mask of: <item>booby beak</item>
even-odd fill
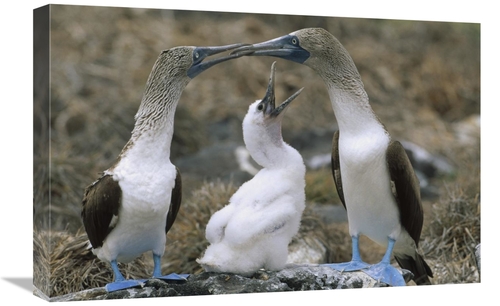
[[[222,46],[199,47],[195,47],[193,51],[193,63],[189,70],[188,69],[187,75],[192,79],[202,72],[213,66],[222,62],[243,56],[247,53],[244,52],[232,54],[208,61],[204,62],[202,61],[207,58],[207,57],[231,50],[247,45],[242,43],[236,43],[238,44],[233,44]]]
[[[234,50],[229,54],[234,55],[238,55],[242,56],[246,55],[255,56],[272,56],[293,61],[302,64],[310,57],[310,52],[301,47],[299,40],[295,35],[289,34],[268,41],[251,45],[246,45]]]
[[[287,106],[299,95],[303,88],[300,89],[282,103],[277,107],[275,107],[275,66],[276,62],[273,62],[272,64],[270,76],[268,86],[266,93],[264,97],[260,102],[263,106],[263,110],[265,115],[272,118],[276,118],[283,113]]]

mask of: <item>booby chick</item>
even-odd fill
[[[394,286],[405,285],[400,272],[389,264],[392,253],[401,267],[411,271],[417,284],[429,284],[432,271],[417,250],[423,223],[423,213],[418,180],[403,147],[398,141],[392,140],[388,132],[372,110],[360,76],[350,55],[338,40],[329,32],[320,28],[305,28],[268,41],[236,49],[231,52],[257,56],[274,56],[306,65],[316,71],[326,84],[339,129],[334,135],[332,155],[332,168],[335,184],[340,198],[348,214],[349,229],[352,240],[352,262],[329,265],[333,268],[346,271],[363,270],[375,279]],[[358,240],[360,235],[365,235],[379,244],[386,247],[386,253],[379,264],[370,265],[362,261],[359,253]]]
[[[104,172],[100,178],[86,188],[82,202],[81,218],[94,254],[100,259],[110,263],[114,276],[114,282],[105,285],[108,292],[143,285],[143,280],[126,280],[119,270],[118,262],[128,263],[145,252],[152,251],[154,266],[153,277],[168,280],[185,280],[186,275],[174,274],[163,276],[161,272],[161,259],[165,251],[166,235],[176,218],[181,202],[181,179],[179,171],[170,161],[170,150],[174,129],[174,114],[181,94],[192,78],[216,64],[238,57],[238,55],[229,55],[203,62],[208,56],[230,50],[243,44],[235,44],[218,47],[177,47],[161,52],[153,67],[146,84],[141,104],[135,118],[135,125],[130,139],[124,147],[114,164]]]
[[[250,180],[243,184],[233,195],[226,206],[214,214],[209,221],[206,228],[206,237],[210,244],[201,259],[196,260],[206,271],[227,272],[250,276],[259,269],[280,270],[285,266],[288,254],[288,245],[294,235],[298,232],[302,213],[305,207],[305,166],[299,152],[282,140],[281,124],[285,110],[292,100],[296,98],[302,89],[298,91],[276,108],[274,89],[275,63],[273,63],[267,91],[264,98],[251,104],[243,121],[243,135],[245,144],[252,158],[263,168]]]

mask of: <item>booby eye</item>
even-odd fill
[[[298,43],[298,41],[296,37],[293,37],[291,41],[293,45],[297,45]]]
[[[195,57],[197,60],[200,56],[198,52],[195,52]]]
[[[257,108],[257,110],[262,111],[264,107],[264,105],[263,104],[259,104]]]

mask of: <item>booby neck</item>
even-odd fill
[[[361,78],[352,58],[344,47],[332,34],[321,28],[307,28],[264,42],[247,46],[243,46],[233,51],[233,53],[254,56],[274,56],[306,65],[316,71],[326,84],[334,112],[343,134],[350,133],[356,134],[371,129],[381,131],[385,130],[370,106]]]
[[[135,116],[135,125],[132,134],[131,141],[137,141],[142,138],[142,140],[149,140],[159,143],[171,143],[173,132],[174,117],[176,108],[183,91],[191,79],[186,75],[176,75],[176,71],[161,63],[168,61],[166,60],[167,53],[163,52],[157,60],[148,79],[139,109]]]
[[[273,169],[292,168],[303,164],[301,155],[293,148],[283,141],[281,129],[281,124],[285,111],[292,101],[299,95],[303,88],[299,90],[287,99],[277,107],[275,104],[275,92],[274,88],[275,78],[275,66],[276,62],[273,62],[267,90],[263,100],[258,100],[249,106],[249,109],[243,121],[243,136],[245,144],[251,156],[258,164],[267,169]]]
[[[367,95],[362,87],[358,87],[357,91],[341,89],[326,80],[325,81],[328,88],[328,92],[336,120],[340,131],[345,135],[351,134],[355,136],[368,131],[373,132],[378,132],[388,134],[384,126],[380,121],[369,104]],[[360,96],[359,92],[365,93]]]
[[[162,51],[156,61],[148,78],[140,107],[135,117],[135,124],[131,138],[120,154],[119,160],[133,150],[142,149],[147,146],[149,152],[144,152],[145,155],[160,154],[168,159],[170,155],[170,147],[174,130],[174,117],[176,108],[183,91],[190,81],[202,72],[219,63],[239,57],[240,55],[223,56],[209,61],[203,61],[210,56],[242,46],[242,44],[231,44],[233,45],[206,47],[182,46]]]
[[[348,52],[334,36],[328,33],[327,38],[329,41],[321,43],[332,47],[321,49],[321,52],[314,52],[315,55],[307,59],[304,64],[315,70],[325,83],[339,128],[344,133],[349,133],[358,134],[370,130],[385,131],[385,129],[369,104],[369,99],[364,87],[361,77],[352,58]]]
[[[283,140],[281,132],[281,122],[277,121],[265,126],[250,124],[248,115],[244,120],[243,129],[243,135],[246,146],[253,159],[261,166],[267,169],[275,169],[287,167],[291,165],[300,164],[302,160],[300,154]]]

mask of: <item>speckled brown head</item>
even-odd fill
[[[133,135],[145,129],[153,129],[161,126],[160,122],[166,119],[165,115],[167,111],[175,109],[178,101],[184,89],[191,80],[202,72],[215,65],[242,56],[238,54],[227,55],[205,61],[208,57],[245,45],[241,43],[222,46],[199,47],[191,46],[181,46],[162,51],[158,57],[153,67],[146,84],[140,107],[135,117],[136,123]]]

